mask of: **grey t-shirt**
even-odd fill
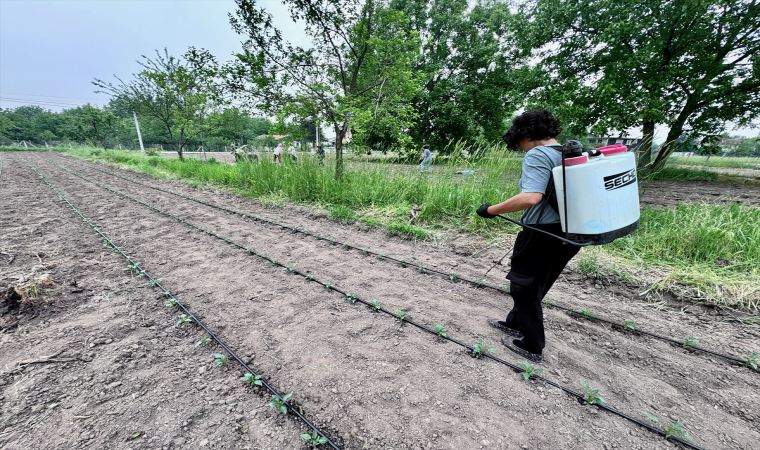
[[[549,181],[551,177],[551,170],[555,167],[561,165],[561,152],[548,146],[539,146],[528,151],[525,156],[522,167],[522,171],[519,182],[520,193],[530,192],[541,193],[545,195],[540,202],[524,211],[521,219],[523,223],[530,225],[560,223],[560,217],[548,203],[548,198],[546,194]]]

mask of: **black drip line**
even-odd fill
[[[106,190],[129,199],[159,213],[173,218],[184,224],[217,238],[252,255],[264,260],[289,272],[303,277],[308,281],[313,281],[328,289],[339,293],[346,297],[347,301],[354,303],[358,302],[369,307],[374,312],[381,312],[393,317],[403,323],[407,323],[424,331],[465,348],[474,354],[474,347],[452,338],[440,335],[434,330],[405,317],[401,320],[400,316],[377,305],[362,299],[355,293],[348,293],[338,288],[332,283],[320,281],[311,274],[304,273],[297,270],[292,266],[288,266],[265,255],[255,252],[252,247],[246,247],[228,238],[223,237],[215,232],[205,229],[176,215],[166,212],[147,204],[128,195],[107,187],[99,183],[62,166],[58,166],[78,177],[97,185]],[[675,441],[689,448],[703,450],[702,448],[675,436],[668,436],[666,432],[643,422],[629,415],[609,406],[592,403],[592,405],[619,416],[662,436],[671,441]],[[542,381],[547,384],[557,388],[577,399],[581,402],[585,402],[585,396],[581,393],[572,390],[539,375],[531,375],[531,378]],[[524,373],[525,369],[488,353],[483,353],[479,356],[485,357],[510,368],[518,373]]]
[[[186,313],[188,318],[192,319],[207,333],[209,337],[215,341],[249,373],[255,377],[261,376],[254,371],[232,350],[183,304],[172,294],[159,283],[160,278],[155,278],[150,275],[143,268],[138,268],[140,274],[145,276],[151,285],[159,288],[167,299],[169,299]],[[103,239],[104,243],[104,247],[111,248],[117,252],[129,262],[134,264],[132,257],[128,256],[121,248],[117,246],[104,234],[87,218],[75,208],[73,204],[67,199],[27,161],[22,159],[58,196],[64,203],[82,219],[83,222],[90,226],[93,231]],[[341,450],[338,446],[317,427],[287,401],[283,401],[283,404],[308,426],[322,437],[328,440],[326,443],[336,450]],[[262,382],[264,387],[282,401],[283,398],[263,377],[256,379]]]
[[[236,215],[240,216],[244,219],[250,219],[289,230],[342,246],[347,249],[354,249],[362,251],[366,255],[372,255],[380,258],[398,263],[403,267],[409,266],[417,269],[424,274],[428,272],[442,275],[453,281],[462,281],[478,287],[491,289],[509,295],[504,288],[485,283],[480,280],[470,280],[460,277],[454,273],[448,273],[409,262],[403,259],[399,259],[380,253],[357,247],[348,243],[341,244],[333,239],[309,232],[305,229],[300,229],[286,225],[280,224],[271,220],[228,208],[188,196],[178,192],[154,186],[144,182],[131,179],[96,167],[91,168],[113,176],[160,191],[164,192]],[[631,329],[620,323],[594,315],[587,315],[575,309],[554,303],[543,301],[542,303],[548,307],[564,311],[572,315],[587,320],[610,325],[614,328],[629,333],[647,336],[683,347],[685,342],[676,339],[655,333],[642,330],[638,328]],[[688,349],[720,357],[753,370],[747,366],[746,361],[730,355],[689,344]]]

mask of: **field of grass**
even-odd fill
[[[719,168],[733,168],[756,169],[760,169],[760,158],[754,157],[731,157],[713,156],[709,158],[705,156],[679,156],[674,154],[667,161],[667,166],[699,166]]]
[[[307,159],[276,165],[267,160],[254,164],[229,165],[210,160],[166,158],[125,151],[102,151],[90,148],[76,148],[65,152],[84,159],[103,161],[158,177],[181,180],[194,185],[214,185],[272,204],[294,203],[325,208],[332,219],[342,223],[361,222],[384,229],[389,233],[417,239],[428,239],[454,232],[470,232],[494,239],[517,233],[518,228],[502,221],[480,219],[473,212],[483,202],[495,203],[516,194],[522,157],[496,146],[477,162],[461,157],[450,158],[446,163],[435,166],[432,174],[420,174],[415,167],[376,163],[356,158],[349,162],[344,178],[336,182],[331,164],[319,165]],[[760,209],[737,205],[692,204],[665,210],[642,209],[640,230],[632,235],[587,253],[614,261],[604,266],[618,275],[664,270],[667,275],[657,283],[664,290],[680,290],[683,296],[758,311],[760,305]],[[597,263],[595,257],[581,261],[588,273],[595,274],[602,265]],[[668,169],[669,176],[681,174],[683,180],[697,179],[676,169]],[[409,224],[413,204],[421,207],[418,219]],[[464,169],[475,170],[475,175],[464,176],[455,173]],[[702,175],[708,179],[715,174],[706,172]]]

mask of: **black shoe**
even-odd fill
[[[506,326],[505,323],[495,318],[488,318],[487,320],[489,325],[519,339],[523,338],[522,333],[518,330],[513,329]]]
[[[522,348],[517,345],[518,340],[514,340],[506,336],[502,336],[502,344],[514,352],[534,362],[542,362],[543,358],[542,354],[532,353]]]

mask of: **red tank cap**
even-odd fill
[[[568,158],[564,160],[564,165],[567,166],[571,166],[585,163],[588,161],[588,157],[585,155],[583,155],[578,157]]]
[[[596,150],[600,151],[603,155],[607,156],[615,154],[627,152],[629,147],[621,144],[616,144],[618,145],[614,145],[597,148]]]

